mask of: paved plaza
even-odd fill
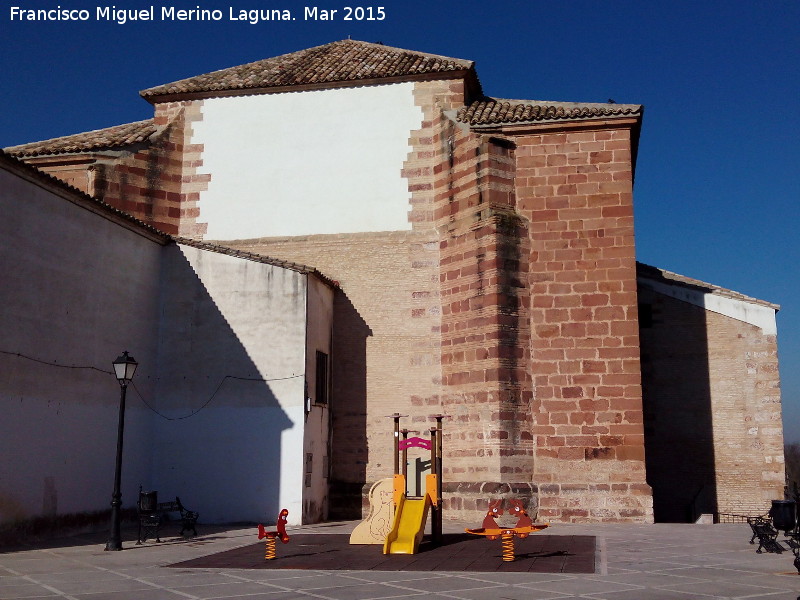
[[[286,600],[364,600],[384,598],[538,600],[548,599],[681,600],[727,599],[800,600],[800,577],[792,564],[793,554],[756,554],[747,524],[693,525],[633,525],[593,524],[589,525],[554,525],[545,531],[551,536],[594,537],[594,572],[525,572],[479,571],[361,570],[320,560],[327,568],[308,569],[263,568],[259,560],[252,564],[258,568],[189,567],[221,556],[260,551],[255,527],[198,527],[201,535],[191,540],[172,537],[135,546],[135,531],[126,530],[123,552],[104,552],[105,533],[78,535],[28,547],[0,549],[0,599],[43,598],[81,600],[156,600],[191,599]],[[335,523],[291,528],[288,532],[301,542],[308,534],[340,536],[349,532],[356,523]],[[445,533],[457,534],[474,525],[445,522]],[[285,547],[278,543],[278,555],[300,554],[300,545],[291,550],[292,540]],[[526,539],[518,544],[519,555],[526,555]],[[557,539],[550,547],[559,547]]]

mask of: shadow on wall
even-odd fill
[[[707,327],[705,309],[665,296],[639,286],[639,310],[647,482],[652,486],[655,522],[695,522],[700,515],[718,512],[713,438]]]
[[[362,517],[362,489],[366,482],[366,469],[368,458],[368,446],[366,426],[367,395],[366,372],[366,339],[372,335],[372,331],[343,291],[337,290],[334,301],[331,380],[332,392],[331,413],[332,417],[330,495],[329,517],[333,520],[348,519],[358,519]]]
[[[299,418],[291,418],[278,402],[297,395],[300,400],[299,419],[302,423],[303,375],[274,382],[262,379],[264,373],[270,376],[290,361],[291,353],[299,352],[301,365],[304,348],[295,349],[280,331],[270,331],[272,318],[277,328],[280,320],[271,308],[270,292],[235,289],[228,290],[232,295],[240,292],[249,299],[236,304],[237,329],[243,328],[238,321],[255,322],[256,334],[271,341],[256,348],[257,356],[252,357],[179,247],[173,245],[166,247],[162,273],[161,325],[157,393],[157,409],[168,418],[156,417],[153,459],[154,487],[159,491],[159,501],[167,501],[179,496],[188,509],[199,511],[201,522],[274,521],[289,490],[281,497],[282,480],[292,476],[281,471],[294,465],[291,457],[281,456],[281,439]],[[231,259],[206,252],[201,258],[204,267]],[[301,478],[302,426],[295,430],[299,436],[296,478]],[[242,267],[244,271],[268,266],[250,263]],[[296,510],[300,510],[300,488],[298,483]],[[215,290],[225,282],[216,281]],[[242,333],[251,336],[254,332],[250,330]],[[301,514],[291,515],[299,521]]]

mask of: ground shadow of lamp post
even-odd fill
[[[120,530],[120,518],[121,496],[120,487],[123,441],[126,389],[133,377],[138,365],[134,358],[126,351],[113,362],[114,372],[121,389],[118,426],[114,487],[111,505],[111,527],[110,536],[105,548],[106,551],[113,550],[122,550],[122,544]]]

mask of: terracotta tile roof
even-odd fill
[[[641,263],[637,261],[637,277],[690,288],[703,292],[717,295],[764,306],[771,308],[777,311],[780,309],[780,305],[748,296],[719,286],[688,277],[662,269]]]
[[[152,118],[145,120],[77,134],[9,147],[3,150],[8,154],[18,157],[30,157],[121,148],[145,141],[158,130]]]
[[[210,73],[143,90],[139,94],[147,99],[165,96],[235,91],[329,84],[391,78],[410,77],[433,74],[453,74],[473,69],[474,62],[353,40],[342,40],[324,45],[217,71]]]
[[[632,104],[598,103],[578,103],[499,99],[483,97],[460,109],[456,115],[456,119],[471,126],[484,126],[534,122],[579,120],[625,116],[641,116],[643,106]]]

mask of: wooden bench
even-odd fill
[[[774,527],[770,519],[766,517],[751,517],[746,520],[750,526],[753,534],[749,543],[753,544],[757,538],[759,543],[756,553],[762,553],[762,549],[770,553],[781,553],[786,550],[777,540],[778,532]]]
[[[180,535],[185,537],[191,532],[192,537],[197,535],[196,524],[200,513],[186,509],[177,496],[174,501],[159,503],[155,503],[155,507],[152,506],[155,495],[151,491],[149,497],[144,497],[140,489],[140,499],[137,505],[138,509],[139,525],[137,544],[141,544],[149,537],[154,537],[156,541],[160,543],[160,529],[163,523],[171,521],[170,515],[177,512],[176,517],[181,523]]]

